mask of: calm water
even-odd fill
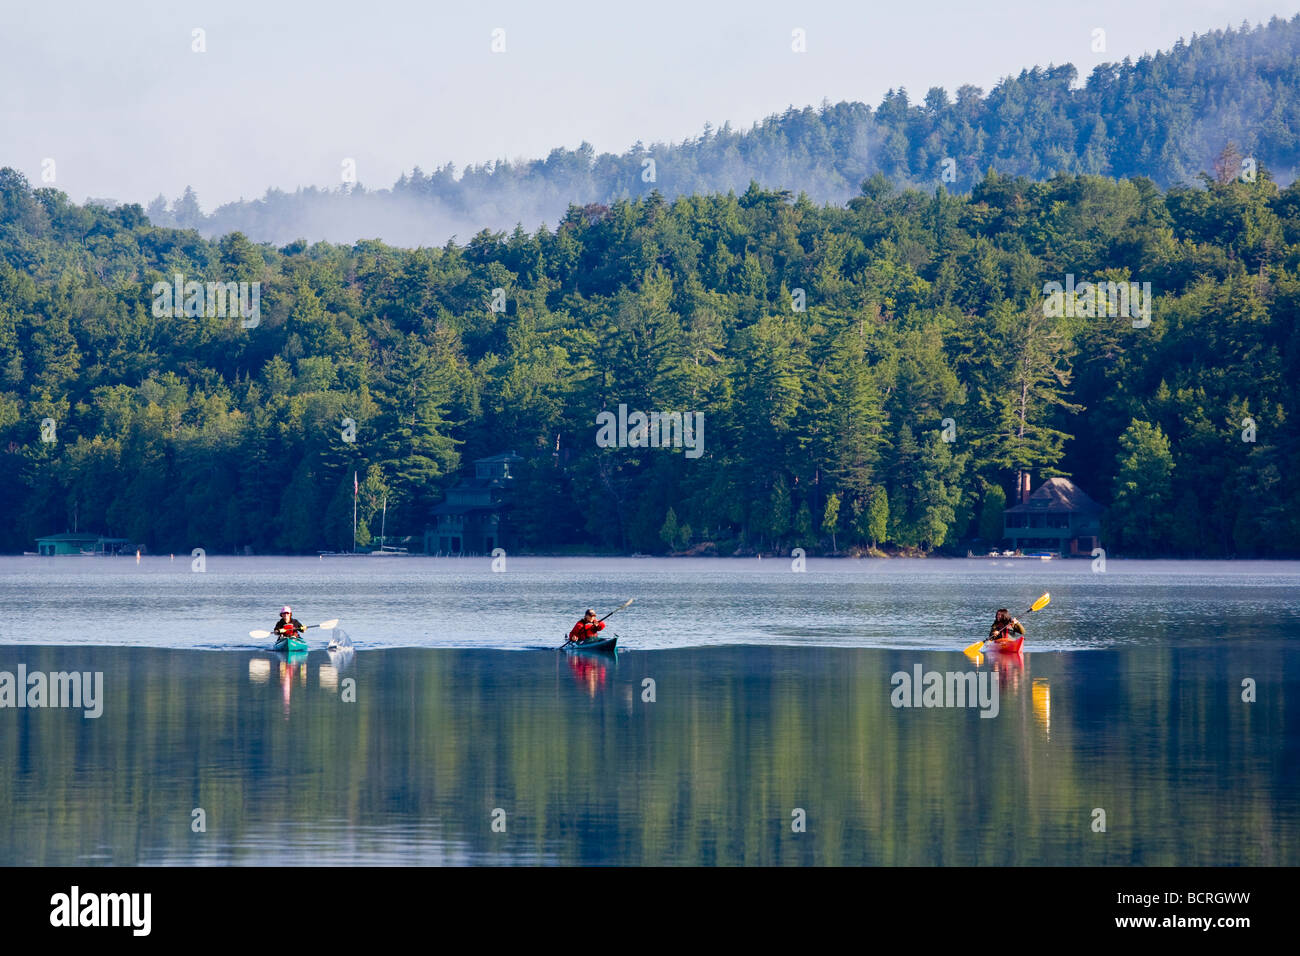
[[[204,574],[164,559],[0,559],[0,672],[103,671],[103,716],[92,720],[70,709],[0,709],[0,864],[360,864],[439,863],[812,864],[1300,864],[1300,568],[1283,564],[1111,563],[1105,576],[1091,574],[1088,563],[809,562],[807,574],[791,573],[788,561],[515,560],[499,575],[487,560],[357,559],[210,559]],[[890,675],[923,671],[974,672],[996,681],[998,714],[989,720],[971,708],[894,708]],[[304,621],[340,616],[358,649],[344,658],[318,649],[294,661],[253,647],[246,630],[268,627],[285,599]],[[1032,620],[1024,658],[966,658],[959,649],[985,631],[990,608],[1025,605],[1047,589],[1054,601]],[[547,651],[586,604],[610,608],[635,595],[637,603],[611,621],[631,650],[611,659]],[[1246,678],[1255,681],[1255,703],[1241,701]],[[1093,832],[1096,808],[1106,811],[1106,832]],[[205,833],[193,831],[195,808],[204,810]]]
[[[788,559],[507,559],[505,572],[492,572],[490,559],[208,557],[204,573],[192,572],[190,557],[142,558],[0,558],[0,643],[119,645],[215,649],[251,647],[248,630],[272,628],[280,605],[291,604],[304,624],[338,617],[358,648],[402,647],[529,648],[556,646],[587,605],[608,610],[635,596],[636,604],[608,622],[630,645],[642,649],[744,644],[951,649],[984,635],[998,605],[1021,611],[1046,590],[1054,595],[1050,609],[1029,622],[1033,646],[1050,650],[1200,643],[1300,635],[1300,564],[1267,562],[1109,562],[1106,574],[1093,574],[1088,560],[1050,562],[965,560],[808,560],[805,573],[794,573]]]

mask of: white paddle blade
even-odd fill
[[[271,636],[270,632],[266,630],[253,630],[249,632],[249,637],[256,639],[264,639]]]
[[[320,623],[317,627],[323,630],[331,630],[337,627],[339,623],[339,619],[334,619]]]

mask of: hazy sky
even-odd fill
[[[207,211],[224,201],[260,196],[268,186],[338,185],[344,158],[354,158],[361,183],[386,188],[405,170],[506,158],[544,157],[551,148],[589,141],[600,151],[621,152],[634,143],[694,137],[706,122],[744,126],[788,107],[858,99],[875,107],[888,88],[904,86],[916,102],[934,84],[952,91],[967,81],[988,90],[999,78],[1036,64],[1073,62],[1084,79],[1096,64],[1170,47],[1180,36],[1297,13],[1297,5],[1267,0],[1147,0],[939,2],[805,2],[652,0],[648,2],[443,2],[439,0],[216,0],[0,0],[0,166],[14,166],[39,185],[43,160],[54,159],[55,184],[79,202],[89,195],[144,203],[162,191],[171,199],[191,183]],[[806,31],[806,53],[792,52],[792,30]],[[1106,53],[1093,53],[1093,29],[1105,29]],[[194,29],[205,30],[206,53],[192,52]],[[504,30],[505,53],[492,52],[493,30]]]

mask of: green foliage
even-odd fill
[[[837,550],[835,539],[837,534],[841,503],[840,495],[833,493],[827,498],[822,518],[821,527],[823,534],[830,536],[832,540],[832,552]]]
[[[388,535],[421,535],[432,510],[471,460],[513,448],[525,458],[510,522],[523,550],[654,550],[713,544],[720,553],[871,546],[964,551],[966,535],[1000,539],[1003,492],[1018,475],[1068,474],[1111,509],[1112,549],[1193,555],[1300,555],[1300,449],[1289,434],[1300,380],[1300,185],[1279,190],[1262,167],[1254,182],[1206,180],[1163,193],[1149,180],[1061,174],[1041,183],[989,173],[967,195],[900,190],[878,176],[844,209],[753,186],[741,194],[644,197],[570,209],[555,229],[478,234],[467,244],[405,250],[375,242],[270,247],[233,233],[213,242],[31,187],[15,172],[0,170],[0,480],[0,548],[30,550],[34,536],[77,527],[127,536],[157,552],[309,551],[352,547],[353,473],[360,475],[359,542],[377,537],[386,495]],[[261,281],[261,320],[154,317],[152,284],[178,272],[197,281]],[[1043,307],[1043,285],[1065,279],[1152,283],[1152,323],[1136,328],[1128,316],[1051,316]],[[619,408],[704,416],[699,447],[596,447],[595,416]],[[41,419],[57,422],[57,442],[41,442]],[[506,289],[505,311],[493,311],[493,289]],[[976,108],[961,95],[939,110]]]
[[[675,510],[670,506],[667,510],[663,524],[660,529],[659,536],[669,550],[675,549],[679,541],[680,533]]]
[[[792,530],[795,544],[799,546],[807,547],[813,544],[812,537],[813,533],[812,516],[807,500],[803,500],[796,512],[792,526]]]
[[[871,547],[875,548],[879,543],[887,539],[890,520],[890,512],[888,494],[883,486],[873,490],[866,508],[863,512],[863,522],[860,529],[863,538],[870,542]]]
[[[979,538],[990,546],[1002,539],[1004,527],[1004,511],[1007,506],[1007,498],[1000,485],[986,485],[981,503],[979,522]]]
[[[1120,437],[1118,463],[1113,502],[1108,518],[1110,536],[1118,547],[1139,553],[1153,551],[1152,543],[1166,540],[1170,526],[1170,510],[1174,461],[1169,442],[1159,425],[1135,419]]]

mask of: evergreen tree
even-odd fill
[[[1167,548],[1170,525],[1171,483],[1174,464],[1169,442],[1159,425],[1134,419],[1119,440],[1120,448],[1113,500],[1108,516],[1110,531],[1118,547],[1136,552],[1157,553]]]

